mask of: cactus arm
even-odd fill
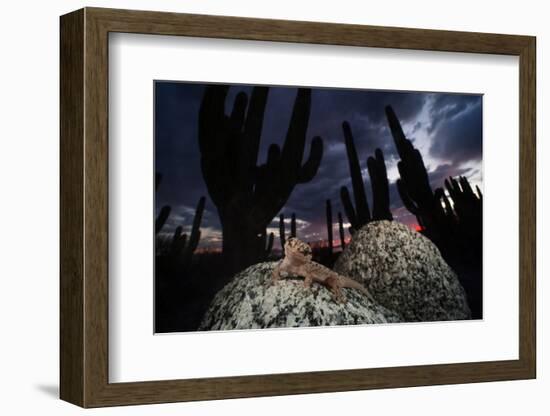
[[[268,242],[266,250],[266,257],[269,256],[272,251],[273,246],[274,242],[274,234],[272,231],[269,236]]]
[[[373,209],[372,216],[374,220],[393,220],[393,217],[389,208],[389,185],[387,177],[387,172],[384,157],[381,149],[375,149],[375,157],[369,157],[367,161],[367,165],[371,182],[373,198]]]
[[[280,171],[281,163],[281,154],[280,147],[275,144],[271,144],[268,149],[268,153],[266,163],[259,166],[256,170],[257,174],[255,180],[256,183],[254,199],[260,201],[268,198],[273,195],[273,189],[271,185],[277,178],[276,174]]]
[[[284,215],[282,212],[279,217],[279,232],[281,248],[284,255],[284,248],[286,241],[286,237],[285,232],[286,234],[284,219]]]
[[[234,155],[237,151],[232,140],[236,133],[235,129],[230,128],[230,123],[224,113],[225,101],[229,87],[225,85],[212,85],[206,87],[203,99],[199,112],[198,136],[201,155],[201,170],[211,198],[216,206],[221,206],[227,201],[235,186],[233,167],[232,163]]]
[[[163,206],[160,212],[155,221],[155,234],[158,234],[162,228],[165,224],[167,220],[171,210],[170,206]]]
[[[347,187],[343,186],[340,191],[341,200],[344,208],[345,213],[351,225],[351,229],[354,230],[357,228],[358,224],[355,210],[351,201]]]
[[[201,231],[200,230],[191,235],[191,239],[190,237],[185,249],[186,254],[190,257],[194,252],[197,248],[200,240],[201,235]]]
[[[235,130],[239,131],[242,129],[246,114],[246,109],[248,100],[247,96],[243,91],[237,94],[230,117],[230,126]]]
[[[451,178],[446,179],[444,183],[445,183],[445,187],[449,193],[451,197],[455,203],[460,199],[460,195],[461,191],[460,187],[458,183],[454,178],[450,177]]]
[[[405,136],[400,123],[392,107],[386,105],[385,110],[391,133],[399,155],[401,159],[406,158],[408,147],[408,141]]]
[[[405,207],[414,215],[418,217],[420,215],[419,208],[409,196],[406,189],[403,184],[403,181],[399,178],[396,183],[397,185],[398,192],[400,196]]]
[[[304,164],[300,170],[298,179],[298,183],[305,183],[311,181],[316,174],[320,165],[322,159],[323,153],[323,143],[320,137],[317,136],[313,138],[310,147],[310,154],[308,160]]]
[[[477,196],[480,201],[482,200],[482,193],[479,187],[479,186],[476,185],[476,192]]]
[[[174,258],[178,256],[182,252],[186,245],[187,239],[187,234],[182,234],[183,226],[178,226],[175,231],[170,244],[170,248],[169,253]]]
[[[163,206],[160,212],[155,221],[155,234],[158,234],[166,222],[170,213],[171,209],[170,206]],[[162,174],[156,172],[155,177],[155,191],[157,191],[162,179]]]
[[[343,221],[342,213],[340,212],[338,212],[339,232],[342,251],[345,247],[345,231]]]
[[[297,233],[296,228],[296,216],[294,212],[291,216],[291,237],[296,238]]]
[[[225,101],[229,87],[226,85],[212,85],[206,87],[204,95],[199,111],[199,147],[204,160],[211,161],[218,158],[223,154],[224,146],[220,146],[223,139],[223,130],[226,126],[226,118],[224,110],[225,106]]]
[[[261,233],[257,236],[259,253],[257,253],[261,260],[265,260],[271,253],[273,245],[274,239],[274,234],[272,233],[269,234],[269,238],[267,235],[267,230],[264,229]]]
[[[240,169],[240,183],[243,191],[252,191],[254,183],[254,175],[252,174],[256,166],[259,152],[261,132],[263,123],[269,90],[267,87],[254,87],[252,92],[244,128],[244,136],[241,142],[239,158],[240,162],[239,171]]]
[[[449,198],[442,192],[441,194],[441,198],[443,202],[446,214],[447,215],[454,215],[454,211],[450,202]]]
[[[201,233],[200,232],[200,227],[205,206],[205,201],[206,199],[203,195],[199,200],[195,213],[192,226],[191,235],[189,239],[189,245],[191,248],[191,252],[195,251],[195,250],[198,245],[200,238]]]
[[[201,235],[200,227],[205,206],[205,202],[206,198],[204,196],[199,199],[198,204],[196,208],[192,226],[191,233],[185,246],[183,254],[183,262],[186,266],[190,266],[191,258],[199,243]]]
[[[299,177],[304,151],[307,129],[311,107],[311,89],[299,88],[294,105],[281,156],[284,167],[281,173],[281,178],[285,188],[291,186]]]
[[[342,126],[343,128],[346,148],[354,196],[355,204],[356,223],[360,226],[365,224],[370,221],[370,212],[365,190],[364,187],[363,180],[353,136],[349,123],[344,122]]]

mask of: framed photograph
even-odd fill
[[[536,377],[535,288],[535,112],[535,37],[91,8],[61,16],[61,381],[60,398],[83,407],[92,407],[523,379]]]

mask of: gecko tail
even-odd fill
[[[358,282],[352,279],[347,278],[346,281],[346,286],[354,289],[358,290],[364,294],[369,297],[370,300],[374,302],[375,301],[372,295],[368,289],[364,286]]]

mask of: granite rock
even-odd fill
[[[319,326],[361,324],[378,324],[403,321],[399,315],[374,302],[357,290],[344,288],[343,293],[347,299],[347,303],[338,303],[333,300],[331,292],[323,286],[315,283],[309,289],[304,287],[303,279],[295,278],[286,278],[271,284],[271,273],[277,262],[266,262],[253,265],[238,274],[221,290],[215,296],[202,320],[199,330],[219,330]]]
[[[465,320],[471,316],[465,293],[455,273],[444,260],[436,246],[427,238],[403,224],[393,221],[376,221],[366,225],[355,233],[351,242],[346,248],[335,264],[334,270],[358,281],[367,287],[377,302],[402,316],[406,322],[426,321]]]

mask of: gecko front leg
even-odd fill
[[[310,288],[313,282],[313,277],[311,275],[307,274],[305,274],[304,279],[304,287],[308,289]]]
[[[280,271],[281,267],[281,263],[278,263],[274,268],[271,275],[271,284],[273,284],[277,283],[277,281],[281,279],[281,275]]]

